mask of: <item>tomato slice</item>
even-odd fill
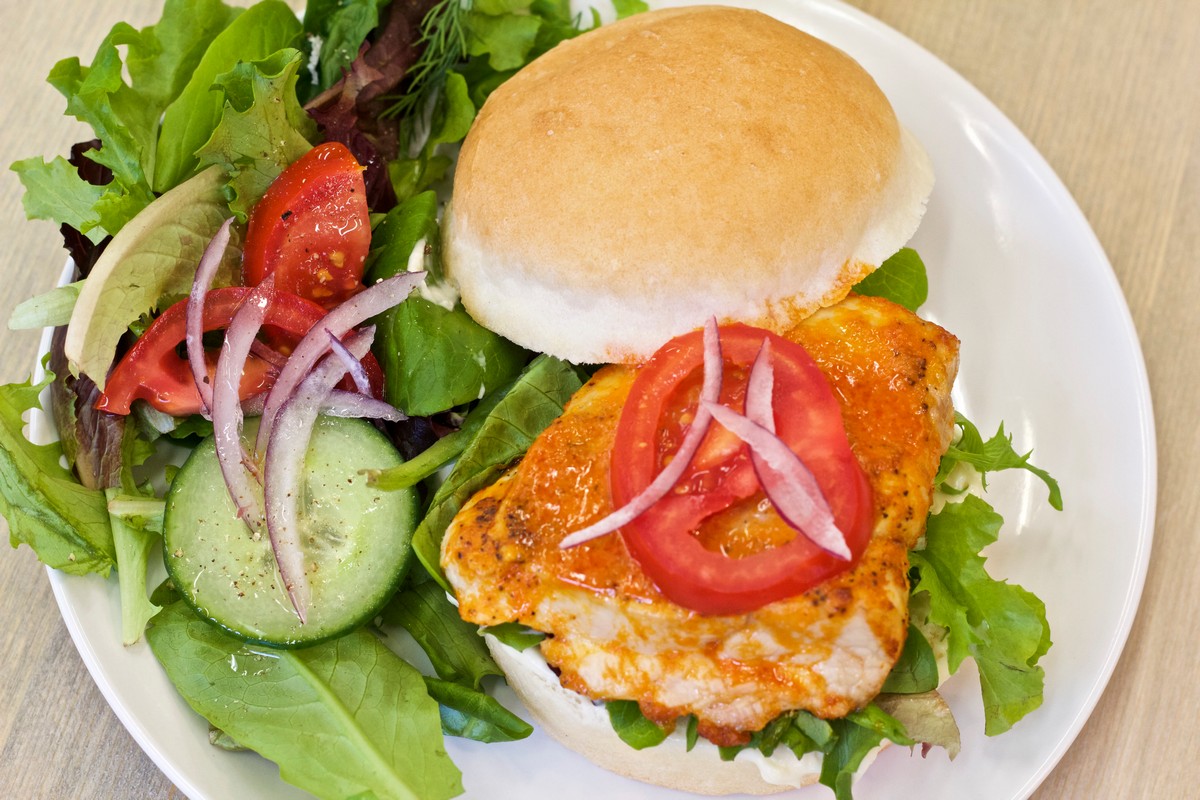
[[[103,393],[95,405],[97,409],[117,414],[129,414],[133,400],[142,399],[157,409],[174,416],[184,416],[201,411],[201,401],[186,356],[178,351],[186,335],[186,299],[173,304],[156,319],[110,373]],[[264,327],[276,340],[296,342],[325,314],[325,310],[315,303],[293,294],[276,291],[268,308]],[[221,330],[227,327],[242,300],[252,291],[246,287],[226,287],[212,290],[206,296],[202,327],[206,331]],[[248,360],[240,385],[240,396],[245,399],[269,388],[274,382],[274,372],[266,362],[253,354]],[[210,377],[215,369],[216,353],[206,353]]]
[[[371,230],[362,167],[345,146],[334,141],[316,146],[280,174],[251,213],[243,253],[243,281],[248,285],[256,285],[273,272],[277,288],[318,302],[328,310],[361,289],[364,265],[370,246]]]
[[[829,503],[837,526],[844,534],[852,556],[849,562],[833,556],[799,533],[784,543],[762,547],[738,557],[707,548],[697,533],[707,521],[741,503],[762,509],[763,497],[747,449],[714,422],[693,461],[673,491],[620,531],[629,551],[668,599],[703,614],[722,615],[745,613],[775,601],[800,594],[858,563],[870,538],[875,510],[869,483],[848,442],[839,404],[823,374],[804,348],[772,333],[744,325],[729,325],[719,331],[725,371],[720,402],[743,413],[747,376],[764,339],[770,339],[777,434],[808,466]],[[622,412],[612,454],[611,487],[615,506],[623,506],[648,486],[677,447],[694,413],[702,377],[703,335],[698,331],[676,338],[660,349],[638,373]],[[770,508],[757,516],[774,517],[777,526],[784,525]]]

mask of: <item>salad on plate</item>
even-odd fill
[[[96,133],[65,156],[17,161],[28,216],[59,222],[75,272],[69,282],[16,308],[10,326],[55,329],[42,380],[0,387],[0,504],[14,546],[29,545],[46,565],[66,574],[118,581],[123,643],[145,641],[182,698],[209,723],[213,747],[254,751],[276,763],[283,779],[319,797],[454,797],[462,792],[461,774],[446,752],[443,735],[512,747],[534,728],[491,692],[504,675],[480,634],[519,650],[541,647],[545,634],[515,621],[481,628],[462,620],[437,561],[454,516],[523,456],[597,370],[521,346],[474,320],[442,266],[442,232],[459,148],[488,97],[535,58],[597,26],[647,12],[642,0],[613,0],[612,10],[577,13],[560,0],[396,2],[311,0],[301,16],[279,0],[233,9],[219,0],[166,0],[161,19],[146,29],[116,24],[87,66],[75,57],[58,62],[48,80],[66,99],[66,110]],[[743,740],[718,742],[724,760],[748,751],[820,758],[820,780],[845,799],[859,766],[885,741],[957,749],[957,729],[935,687],[970,657],[981,671],[988,734],[1002,733],[1042,703],[1043,674],[1037,663],[1051,645],[1045,609],[1030,592],[987,576],[980,550],[996,539],[1000,518],[980,496],[987,472],[1027,469],[1045,481],[1053,506],[1062,507],[1057,484],[1000,430],[989,438],[962,415],[933,483],[943,499],[910,559],[911,616],[906,642],[878,700],[830,722],[795,708]],[[916,252],[904,248],[854,287],[914,312],[925,299],[925,268]],[[695,718],[664,722],[635,700],[610,698],[607,718],[630,748],[655,747],[677,724],[693,747],[698,737]],[[60,441],[35,445],[25,437],[23,414],[38,407],[52,416]]]

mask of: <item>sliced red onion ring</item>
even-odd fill
[[[713,417],[704,407],[704,401],[715,403],[719,398],[723,369],[722,357],[716,320],[712,318],[706,323],[703,336],[704,352],[703,382],[700,396],[701,404],[674,457],[645,489],[626,504],[598,521],[567,536],[559,544],[559,548],[569,548],[617,530],[635,519],[664,497],[680,479],[700,446]]]
[[[201,414],[208,419],[213,402],[213,391],[209,383],[203,345],[203,311],[207,294],[212,284],[230,240],[231,217],[224,222],[205,249],[198,265],[186,308],[185,323],[186,327],[185,340],[188,360],[201,400]]]
[[[307,450],[318,414],[330,391],[345,374],[345,366],[337,355],[328,355],[297,386],[279,410],[266,447],[264,485],[267,529],[282,581],[300,621],[305,623],[311,594],[299,534],[300,503]],[[367,327],[347,337],[345,345],[355,358],[364,357],[374,337],[374,327]]]
[[[851,556],[843,533],[837,528],[827,501],[812,474],[799,457],[775,434],[741,414],[711,401],[701,400],[701,407],[706,409],[716,421],[746,443],[755,457],[756,471],[760,460],[765,468],[757,473],[768,497],[782,518],[799,532],[815,544],[828,552],[847,561]]]
[[[253,533],[259,534],[264,523],[255,482],[261,482],[256,463],[243,447],[241,437],[244,415],[239,395],[241,378],[254,341],[262,325],[273,294],[273,282],[269,278],[246,296],[230,320],[214,374],[212,401],[212,414],[216,452],[225,483],[241,517]]]
[[[277,369],[281,369],[286,363],[287,357],[273,348],[261,341],[256,339],[252,342],[250,352],[264,361]]]
[[[401,274],[372,285],[333,309],[297,345],[271,390],[264,408],[255,449],[261,450],[270,437],[276,415],[317,361],[329,348],[328,331],[340,339],[364,321],[402,302],[415,287],[425,279],[425,272],[412,272]]]
[[[775,424],[773,402],[774,374],[770,360],[770,344],[769,339],[764,338],[748,378],[745,400],[746,417],[771,432],[775,434]],[[752,457],[757,460],[758,456],[751,450]]]
[[[362,362],[351,354],[342,343],[340,339],[326,328],[329,335],[329,342],[332,352],[341,359],[359,392],[367,396],[371,395],[370,381]]]
[[[327,397],[321,405],[320,411],[331,416],[370,419],[380,419],[397,423],[408,417],[385,401],[363,394],[334,389],[329,392]]]

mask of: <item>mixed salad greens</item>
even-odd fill
[[[441,734],[494,743],[524,738],[532,728],[484,691],[499,671],[475,628],[461,621],[439,584],[438,551],[446,526],[468,498],[519,458],[588,376],[584,368],[521,349],[474,322],[445,284],[438,254],[439,209],[455,151],[489,92],[539,54],[601,22],[599,12],[574,16],[566,0],[311,0],[300,18],[281,0],[264,0],[242,11],[215,0],[166,0],[160,21],[144,29],[116,24],[87,67],[74,57],[56,64],[48,81],[66,97],[68,114],[91,125],[96,137],[63,157],[17,161],[28,216],[58,222],[79,280],[20,305],[9,324],[16,327],[57,326],[43,381],[0,386],[0,512],[8,521],[12,546],[28,544],[45,564],[74,575],[118,573],[124,641],[131,645],[143,636],[182,697],[210,722],[214,746],[252,749],[278,763],[282,778],[320,797],[452,797],[462,792],[461,775],[446,754]],[[214,430],[205,408],[156,407],[140,396],[124,416],[97,410],[97,400],[116,391],[109,371],[176,303],[187,303],[205,247],[232,216],[232,238],[215,268],[215,287],[236,287],[247,241],[244,224],[281,173],[321,142],[341,142],[361,164],[371,226],[364,276],[368,285],[423,269],[422,287],[372,320],[383,398],[408,416],[370,429],[390,439],[404,463],[366,465],[369,485],[379,493],[408,492],[417,510],[405,536],[422,567],[409,569],[406,556],[386,579],[385,605],[372,601],[367,620],[309,647],[274,647],[240,638],[205,620],[171,580],[147,594],[148,565],[162,556],[166,495],[181,472],[166,455],[195,452]],[[904,653],[879,700],[841,720],[825,721],[800,711],[776,719],[745,747],[825,753],[822,781],[845,799],[854,770],[882,739],[957,747],[957,730],[936,690],[940,649],[951,673],[969,656],[980,668],[988,735],[1005,731],[1042,702],[1041,657],[1051,645],[1043,606],[1031,593],[987,576],[980,551],[996,538],[1001,518],[975,494],[964,493],[931,517],[923,547],[912,553],[913,624]],[[990,440],[959,416],[960,436],[943,461],[937,488],[955,495],[962,474],[1020,467],[1045,479],[1055,508],[1062,502],[1055,481],[1014,450],[1002,427]],[[917,308],[925,298],[925,269],[916,253],[905,249],[857,288]],[[633,747],[653,746],[666,735],[629,701],[607,704],[615,729]],[[36,446],[25,438],[23,417],[49,388],[60,443]],[[387,648],[378,627],[402,627],[424,650],[435,674],[423,675]],[[516,647],[530,646],[539,636],[517,625],[488,631]],[[612,0],[618,17],[644,10],[642,0]],[[165,376],[151,376],[149,388],[165,395]],[[696,743],[695,720],[688,720],[688,746]]]

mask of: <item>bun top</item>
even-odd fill
[[[500,86],[482,108],[461,150],[444,237],[445,268],[475,320],[524,346],[580,363],[642,361],[672,336],[701,326],[707,318],[746,322],[781,332],[812,311],[838,301],[859,280],[908,241],[918,224],[934,179],[926,154],[898,122],[886,98],[869,75],[845,52],[755,11],[709,6],[665,9],[631,17],[560,44]]]

